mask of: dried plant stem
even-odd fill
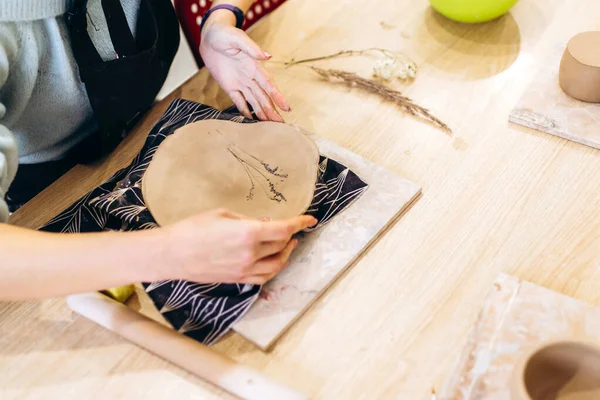
[[[227,148],[228,152],[240,163],[245,170],[251,184],[251,187],[246,198],[249,201],[254,198],[255,182],[259,185],[268,198],[279,203],[282,201],[288,202],[283,194],[277,190],[274,184],[268,176],[267,177],[263,171],[243,158],[242,155],[237,153],[238,149],[249,155],[246,151],[240,148],[236,145],[232,143]],[[288,175],[279,175],[275,172],[279,168],[271,169],[267,164],[262,162],[255,157],[250,155],[254,159],[260,162],[262,166],[267,172],[269,174],[285,179]],[[267,190],[261,181],[261,177],[265,180],[267,185],[269,186],[269,190]]]
[[[286,62],[282,62],[283,65],[288,66],[296,65],[301,64],[318,61],[324,60],[331,59],[343,56],[350,56],[363,55],[370,52],[379,52],[383,54],[388,57],[401,56],[405,58],[409,58],[401,53],[396,53],[389,50],[384,49],[380,48],[366,48],[368,49],[356,50],[343,50],[336,53],[323,56],[316,57],[298,60],[293,59]]]
[[[394,103],[408,113],[419,118],[429,122],[450,134],[452,133],[451,129],[444,123],[434,116],[426,109],[414,103],[413,100],[401,94],[401,92],[394,90],[375,80],[363,78],[354,73],[340,70],[330,69],[323,69],[312,66],[308,67],[328,81],[336,80],[344,84],[349,87],[355,87],[371,93],[376,94],[386,100]]]

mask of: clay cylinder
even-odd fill
[[[565,93],[574,98],[585,102],[600,103],[600,32],[593,31],[591,32],[583,32],[573,37],[568,43],[561,61],[559,73],[559,82],[561,87]]]
[[[592,342],[583,342],[571,340],[560,340],[544,344],[525,354],[514,368],[511,385],[511,400],[600,400],[600,346]]]

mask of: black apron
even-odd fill
[[[141,0],[135,37],[130,30],[120,0],[101,0],[111,40],[118,58],[106,62],[102,60],[87,31],[87,0],[75,0],[73,8],[68,14],[67,22],[73,53],[99,129],[77,146],[63,160],[31,165],[20,165],[16,177],[7,194],[7,203],[13,212],[76,164],[93,162],[111,152],[151,106],[165,81],[179,45],[180,38],[178,21],[171,0]]]

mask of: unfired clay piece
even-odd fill
[[[218,208],[225,208],[252,218],[268,217],[272,219],[283,219],[303,214],[312,203],[318,171],[319,151],[315,143],[301,132],[299,128],[280,123],[266,122],[247,124],[218,120],[203,120],[184,126],[162,142],[152,160],[142,180],[142,189],[147,207],[159,225],[168,225],[202,212]]]
[[[596,344],[571,340],[560,340],[540,346],[525,356],[515,369],[512,391],[512,400],[600,400],[600,347]]]
[[[573,37],[568,43],[562,58],[559,74],[559,79],[560,85],[565,93],[574,98],[582,101],[596,103],[600,103],[600,32],[593,31],[591,32],[583,32]]]

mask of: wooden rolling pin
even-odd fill
[[[141,347],[161,357],[211,383],[241,398],[251,400],[291,399],[295,400],[306,399],[304,395],[273,381],[264,375],[252,369],[245,367],[230,359],[211,350],[202,344],[159,323],[100,293],[90,293],[68,296],[67,301],[70,308],[81,315],[118,334]]]

